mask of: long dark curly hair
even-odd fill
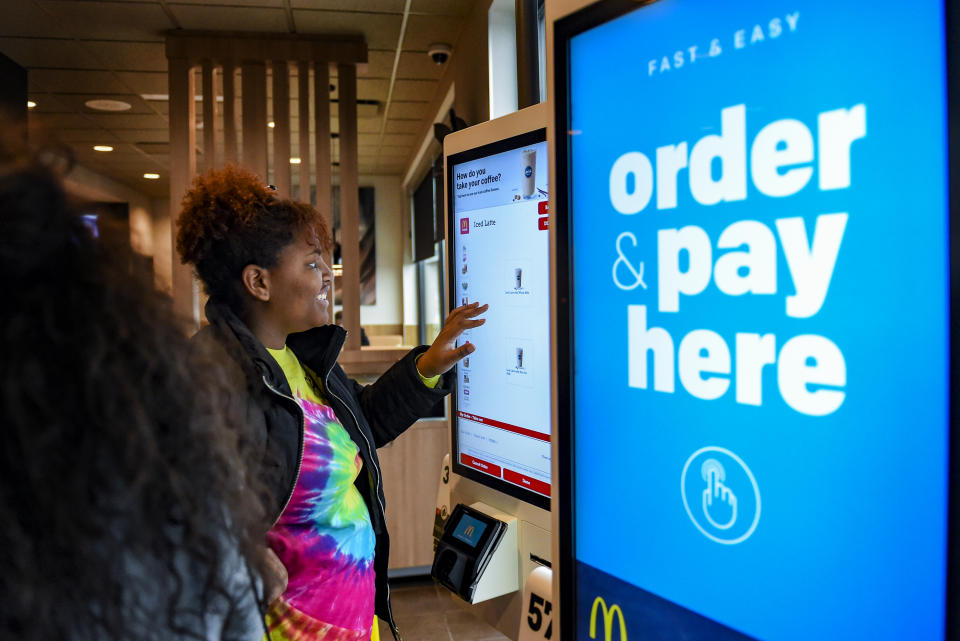
[[[281,250],[292,242],[296,234],[305,228],[313,231],[321,248],[327,250],[332,249],[332,239],[328,228],[318,211],[308,204],[280,198],[253,173],[237,166],[228,165],[223,168],[209,171],[197,177],[184,198],[177,226],[176,249],[183,263],[193,265],[210,298],[242,315],[244,299],[241,273],[246,266],[253,264],[269,269],[275,265]]]
[[[0,268],[7,283],[0,320],[0,637],[22,641],[191,638],[208,639],[209,630],[197,625],[210,610],[241,608],[235,560],[246,558],[258,572],[257,543],[267,528],[255,480],[242,462],[247,458],[242,418],[226,403],[233,384],[225,380],[214,356],[199,353],[175,325],[169,302],[153,290],[152,283],[132,273],[129,256],[103,250],[69,205],[56,173],[36,159],[0,157]]]

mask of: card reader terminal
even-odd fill
[[[444,530],[439,542],[431,572],[432,577],[468,602],[472,602],[477,585],[507,528],[507,524],[500,520],[463,504],[457,504],[445,525]]]

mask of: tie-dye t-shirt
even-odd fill
[[[366,505],[354,482],[362,467],[358,449],[330,406],[325,404],[316,376],[303,366],[288,347],[281,350],[268,350],[281,366],[295,398],[302,408],[305,421],[304,447],[301,468],[292,498],[277,523],[268,535],[268,543],[286,567],[288,574],[288,587],[279,600],[272,605],[266,617],[273,641],[327,640],[364,641],[370,639],[374,619],[375,577],[374,565],[375,537]]]

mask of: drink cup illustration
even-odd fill
[[[516,350],[516,360],[517,366],[516,364],[517,369],[523,369],[523,360],[524,352],[523,348],[518,347]]]
[[[535,189],[536,167],[536,150],[532,149],[522,151],[522,175],[521,192],[524,197],[531,197],[534,193]]]
[[[522,289],[522,268],[515,268],[514,272],[515,274],[515,284],[514,289]]]

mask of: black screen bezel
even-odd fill
[[[560,132],[555,143],[555,181],[551,188],[556,197],[552,231],[555,238],[556,287],[554,294],[557,333],[556,344],[557,428],[554,434],[556,464],[554,481],[558,528],[559,564],[560,639],[576,638],[577,624],[574,489],[574,435],[572,431],[574,400],[570,390],[574,370],[573,347],[573,295],[570,268],[574,254],[569,217],[570,185],[567,179],[570,169],[569,136]],[[960,65],[957,57],[960,50],[960,0],[944,0],[944,10],[947,119],[949,274],[949,316],[948,421],[949,443],[947,518],[945,641],[960,641],[960,487],[960,467],[953,463],[960,457],[959,418],[952,399],[960,395],[960,363],[958,343],[954,338],[960,328],[960,226],[956,225],[960,204],[960,163],[956,160],[960,149],[960,102],[956,99],[960,86]],[[555,129],[566,133],[569,121],[569,43],[573,37],[656,1],[652,0],[608,0],[594,3],[556,21],[553,29],[554,91]]]
[[[447,201],[447,253],[449,270],[448,275],[448,310],[451,311],[457,307],[456,279],[453,268],[460,263],[456,262],[454,238],[458,236],[458,222],[454,209],[454,176],[453,167],[459,164],[546,141],[546,128],[544,127],[496,141],[457,153],[448,155],[446,163]],[[548,511],[551,509],[551,498],[465,466],[460,462],[458,442],[458,428],[459,420],[457,402],[460,377],[459,378],[459,363],[456,367],[456,384],[450,397],[451,409],[451,460],[453,472],[488,487]],[[549,326],[544,330],[549,332]]]

